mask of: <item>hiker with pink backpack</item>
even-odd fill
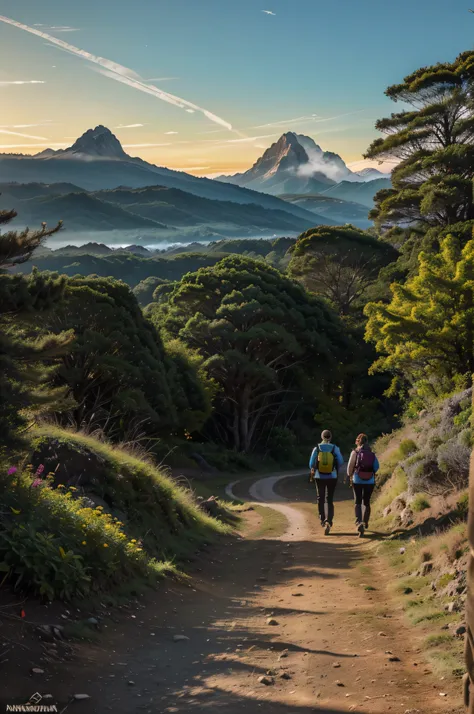
[[[360,433],[356,440],[356,447],[352,452],[348,463],[347,474],[354,492],[356,523],[359,537],[363,537],[365,532],[369,525],[371,510],[371,499],[375,486],[375,475],[379,469],[379,463],[375,454],[371,449],[368,443],[368,436]]]

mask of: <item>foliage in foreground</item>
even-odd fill
[[[169,561],[185,554],[197,546],[199,542],[225,530],[221,524],[201,513],[188,493],[178,487],[151,465],[89,437],[58,430],[40,432],[35,438],[33,446],[37,454],[42,447],[49,456],[46,466],[18,468],[13,474],[2,470],[0,481],[0,569],[4,581],[10,581],[14,587],[33,592],[49,599],[83,597],[91,593],[110,590],[136,577],[145,578],[151,582],[171,568]],[[101,463],[101,472],[88,474],[92,478],[86,487],[67,485],[58,478],[59,468],[46,444],[68,444],[70,449],[87,455],[92,468],[94,463]],[[107,506],[96,505],[95,498],[98,494]],[[51,470],[50,478],[44,477]]]

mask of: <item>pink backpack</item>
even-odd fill
[[[356,460],[355,471],[362,480],[369,480],[373,477],[374,473],[375,455],[369,447],[365,445],[360,449],[358,450]]]

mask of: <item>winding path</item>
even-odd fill
[[[305,540],[308,536],[308,531],[307,522],[304,514],[292,506],[287,505],[289,500],[277,494],[274,489],[277,483],[282,480],[290,478],[303,477],[304,475],[300,471],[281,474],[264,478],[257,481],[250,486],[249,493],[254,502],[266,505],[276,511],[280,512],[286,518],[288,525],[284,534],[272,539],[292,542]],[[236,481],[226,486],[226,495],[230,498],[235,499],[234,488],[240,481]]]

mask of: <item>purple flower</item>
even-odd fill
[[[36,488],[40,486],[43,482],[41,478],[37,478],[33,481],[32,486],[32,488]]]
[[[17,468],[15,467],[10,467],[7,472],[9,476],[12,475],[13,475],[17,472]]]
[[[41,476],[41,475],[44,471],[44,465],[39,465],[36,471],[36,475],[37,477]]]

